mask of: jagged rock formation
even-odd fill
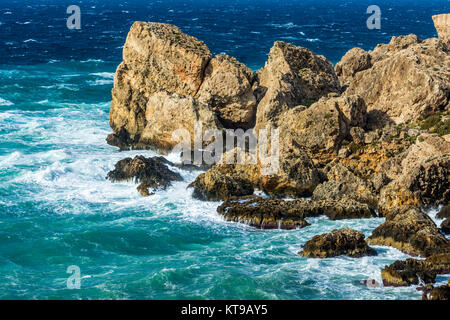
[[[439,213],[436,216],[437,218],[442,219],[450,218],[450,204],[446,204],[448,205],[443,206]]]
[[[346,53],[342,58],[340,62],[336,64],[335,70],[338,77],[342,85],[348,85],[353,79],[358,72],[366,70],[372,67],[372,58],[370,54],[364,50],[360,48],[353,48]]]
[[[334,71],[333,66],[325,57],[317,55],[308,49],[295,46],[286,42],[276,41],[270,51],[268,60],[264,68],[258,71],[257,75],[259,87],[258,90],[262,96],[261,100],[258,105],[256,120],[256,129],[260,129],[269,126],[276,126],[279,116],[284,112],[296,106],[301,105],[309,106],[320,98],[327,95],[332,92],[336,93],[340,91],[340,87],[338,79]]]
[[[386,221],[375,229],[372,234],[368,239],[369,244],[378,245],[391,246],[411,255],[426,257],[440,253],[450,254],[450,241],[445,238],[439,231],[436,225],[428,215],[415,208],[403,207],[394,211],[386,217]]]
[[[344,229],[334,230],[332,232],[320,235],[316,235],[303,246],[303,250],[299,254],[305,257],[316,258],[324,258],[345,255],[356,258],[366,256],[376,255],[376,251],[367,245],[364,235],[360,232],[349,228],[342,228]]]
[[[408,123],[422,119],[429,115],[438,111],[449,110],[450,94],[450,71],[448,67],[450,60],[449,48],[443,43],[437,39],[429,39],[422,41],[412,35],[405,37],[394,37],[389,45],[380,45],[370,52],[372,67],[356,73],[352,79],[346,78],[350,85],[344,94],[349,95],[359,94],[364,100],[367,105],[368,112],[380,122],[391,120],[397,123]],[[341,62],[345,70],[357,69],[353,62],[352,66],[348,66],[348,57]]]
[[[171,181],[183,181],[182,177],[177,173],[169,169],[167,165],[172,165],[171,163],[162,157],[146,158],[142,156],[137,156],[134,158],[127,158],[117,162],[114,169],[108,173],[107,178],[113,182],[124,181],[133,181],[137,183],[140,183],[137,189],[144,197],[152,194],[149,190],[151,187],[154,191],[160,189],[164,189],[171,185]]]
[[[433,287],[429,290],[422,295],[422,300],[439,300],[446,301],[450,300],[450,279],[447,284],[447,285],[440,286],[435,288]]]
[[[442,222],[440,226],[440,230],[445,234],[450,234],[450,219],[448,218]]]

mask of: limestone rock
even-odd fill
[[[333,257],[341,255],[345,255],[356,258],[366,256],[376,255],[376,251],[367,245],[364,235],[360,232],[349,228],[342,228],[344,229],[334,230],[332,232],[320,235],[316,235],[303,246],[303,251],[299,253],[304,257],[319,258]]]
[[[145,111],[149,97],[154,94],[161,91],[187,96],[195,95],[199,89],[202,82],[205,68],[211,57],[211,53],[204,43],[195,38],[182,33],[177,27],[168,24],[156,23],[135,22],[130,29],[123,51],[123,61],[119,66],[115,74],[110,113],[110,124],[115,136],[109,137],[108,142],[120,144],[120,133],[123,129],[127,134],[129,139],[128,143],[133,147],[143,147],[140,143],[140,136],[146,125]]]
[[[340,87],[339,82],[332,65],[325,57],[317,55],[308,49],[277,41],[270,50],[269,57],[264,68],[257,72],[259,88],[257,91],[261,92],[262,97],[257,109],[256,124],[257,130],[268,126],[275,126],[279,116],[285,111],[299,105],[308,105],[331,92],[340,92]]]
[[[146,158],[142,156],[136,156],[134,159],[130,158],[126,158],[117,162],[114,169],[108,173],[107,178],[113,182],[124,181],[133,181],[140,184],[137,189],[144,196],[150,195],[149,188],[156,190],[160,189],[164,189],[171,185],[171,181],[183,181],[182,177],[177,173],[169,169],[167,166],[172,164],[170,162],[161,157]]]
[[[391,246],[399,250],[411,255],[426,257],[434,254],[443,253],[448,253],[450,250],[450,243],[439,231],[435,224],[428,215],[415,208],[404,207],[388,215],[385,222],[376,228],[368,239],[368,242],[373,245],[380,245]]]
[[[435,282],[436,274],[434,271],[427,269],[427,263],[423,260],[418,260],[410,258],[405,261],[399,260],[390,265],[385,267],[381,272],[382,277],[384,286],[392,286],[397,287],[401,286],[418,285],[422,281],[426,284]]]
[[[422,300],[441,300],[446,301],[450,300],[450,279],[447,284],[447,285],[440,286],[432,289],[428,294],[424,293],[422,297]]]
[[[378,46],[374,51],[369,53],[372,57],[373,66],[366,70],[356,73],[344,95],[352,95],[357,94],[361,96],[367,105],[367,111],[371,114],[377,114],[378,122],[391,120],[398,124],[414,122],[438,111],[449,110],[450,94],[450,71],[448,67],[450,63],[449,48],[437,39],[418,40],[416,36],[393,38],[390,44]]]
[[[444,233],[446,234],[450,234],[450,218],[448,218],[442,222],[440,226],[440,230]]]
[[[228,128],[243,128],[248,129],[254,125],[256,110],[256,98],[253,92],[252,86],[254,79],[254,72],[234,58],[226,55],[217,55],[211,60],[206,68],[204,80],[196,96],[200,102],[211,107],[217,114],[220,121]]]
[[[448,205],[443,206],[440,211],[437,215],[436,217],[440,219],[450,218],[450,204],[446,204]]]
[[[341,84],[344,85],[344,84],[349,85],[348,84],[358,72],[369,69],[372,65],[371,56],[368,52],[360,48],[353,48],[346,53],[342,58],[340,62],[336,64],[335,70]]]
[[[448,45],[450,45],[450,14],[442,14],[438,15],[434,15],[432,18],[439,37],[442,41]]]
[[[206,130],[213,129],[221,130],[222,126],[216,116],[208,106],[199,102],[190,96],[187,97],[176,94],[171,94],[164,92],[158,92],[149,97],[146,107],[145,115],[147,124],[142,133],[140,141],[152,146],[160,152],[171,151],[180,141],[172,139],[172,134],[179,129],[186,129],[190,136],[191,146],[193,148],[194,140],[198,138],[194,135],[194,126],[196,121],[200,122],[202,129],[202,135]]]

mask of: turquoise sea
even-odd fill
[[[111,183],[104,178],[118,160],[139,154],[154,156],[152,151],[121,152],[106,144],[105,138],[111,130],[107,121],[115,68],[121,61],[121,50],[130,26],[135,19],[173,23],[207,43],[213,53],[227,52],[255,70],[263,66],[273,40],[283,40],[308,47],[335,62],[349,49],[355,46],[371,49],[379,42],[388,42],[392,35],[415,33],[423,38],[436,36],[431,19],[432,14],[450,11],[449,1],[379,1],[383,18],[381,30],[370,31],[365,26],[367,1],[229,1],[130,1],[117,4],[102,0],[76,1],[0,1],[0,299],[420,299],[421,293],[414,288],[368,288],[360,284],[360,280],[375,279],[381,283],[380,271],[386,264],[408,257],[394,248],[376,247],[379,256],[356,259],[344,257],[325,259],[306,259],[297,254],[303,244],[314,235],[346,226],[362,231],[367,237],[384,219],[330,221],[325,217],[307,219],[312,225],[300,230],[259,230],[243,225],[226,222],[215,213],[219,204],[194,200],[186,187],[199,173],[178,170],[186,180],[147,198],[140,197],[133,183]],[[69,4],[79,4],[82,15],[82,30],[68,30],[66,9]],[[81,273],[81,289],[67,289],[67,267],[79,266]],[[446,283],[448,276],[438,276],[438,282]]]

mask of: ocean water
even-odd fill
[[[367,288],[358,282],[370,278],[381,281],[380,271],[386,264],[408,257],[394,248],[376,247],[379,256],[359,259],[340,257],[328,259],[306,259],[297,254],[303,244],[314,235],[346,226],[359,230],[368,236],[384,220],[380,218],[358,220],[330,221],[325,217],[307,219],[312,225],[300,230],[259,230],[243,225],[226,222],[215,213],[218,204],[193,200],[187,186],[198,173],[179,171],[186,180],[149,198],[140,197],[132,183],[110,183],[104,177],[119,159],[139,154],[154,156],[152,151],[119,152],[104,141],[110,130],[108,123],[109,102],[114,70],[121,60],[121,50],[130,26],[136,20],[168,22],[205,41],[213,53],[226,53],[234,56],[255,70],[263,66],[273,41],[283,40],[307,47],[335,62],[349,49],[356,46],[369,49],[395,35],[414,33],[423,38],[436,36],[430,15],[450,11],[449,1],[379,1],[383,19],[381,30],[368,30],[365,25],[367,1],[181,1],[129,1],[118,4],[100,0],[76,1],[0,1],[0,299],[420,299],[421,293],[414,288]],[[81,7],[82,30],[67,30],[66,7],[76,3]],[[81,289],[67,289],[68,270],[72,264],[81,269]],[[448,277],[438,275],[438,282],[446,282]]]

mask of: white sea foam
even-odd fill
[[[100,72],[98,73],[90,73],[89,75],[95,76],[108,79],[113,79],[114,77],[114,73],[110,72]]]
[[[11,102],[11,101],[0,98],[0,106],[10,106],[15,104]]]

